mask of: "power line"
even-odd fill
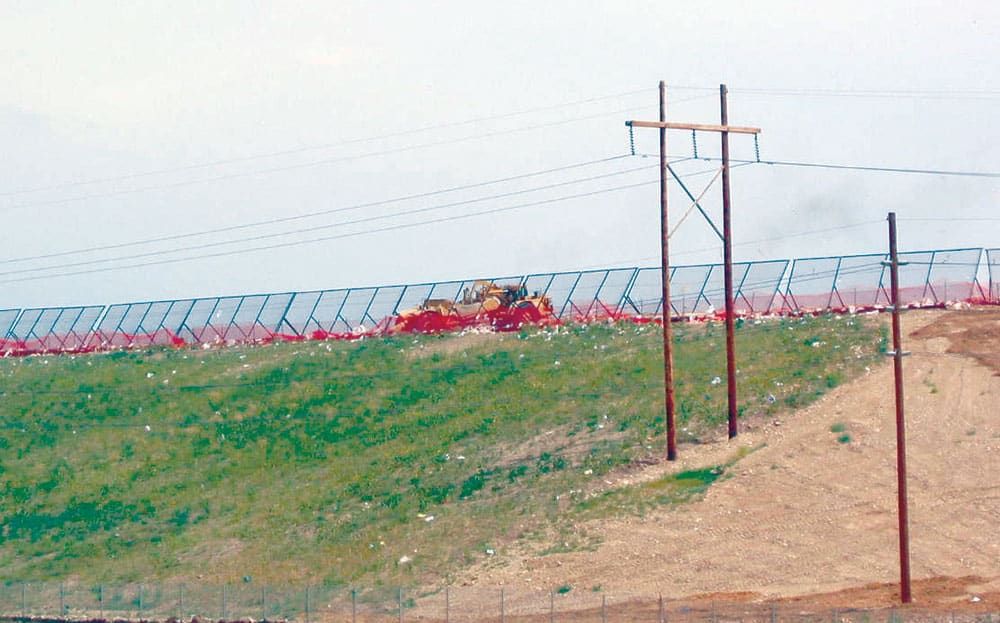
[[[623,175],[658,167],[658,165],[650,165],[616,171],[540,186],[454,202],[372,216],[280,232],[274,232],[226,240],[209,242],[164,250],[160,250],[115,257],[81,261],[48,266],[0,272],[0,276],[35,273],[60,269],[161,256],[188,251],[200,250],[230,245],[271,239],[328,229],[423,213],[547,190]]]
[[[773,160],[752,160],[730,159],[731,162],[780,166],[850,170],[872,172],[880,172],[953,176],[989,178],[1000,178],[1000,172],[972,171],[893,167],[870,165],[852,165],[795,161]],[[722,161],[718,158],[698,156],[698,160],[713,161]]]
[[[441,189],[348,206],[317,211],[198,231],[156,237],[122,243],[95,246],[60,252],[0,260],[0,264],[16,263],[131,247],[203,236],[301,220],[332,214],[357,210],[466,190],[555,173],[615,161],[629,156],[626,154],[565,165],[557,167]]]
[[[17,204],[6,206],[4,210],[14,210],[32,207],[40,207],[65,204],[95,199],[114,197],[143,192],[169,190],[196,184],[202,184],[303,169],[373,157],[402,153],[440,146],[444,146],[521,132],[529,131],[647,109],[648,105],[617,110],[552,122],[459,137],[382,150],[373,151],[347,156],[343,156],[281,166],[179,181],[172,183],[117,190],[65,198]]]
[[[991,99],[1000,97],[1000,90],[956,89],[853,89],[805,88],[729,87],[729,93],[789,96],[822,97],[894,98],[905,99]],[[708,91],[717,92],[718,86],[668,85],[668,90]]]
[[[657,183],[659,179],[612,187],[510,206],[450,216],[347,233],[231,250],[178,258],[170,258],[121,266],[113,266],[4,280],[0,283],[11,283],[42,280],[63,277],[168,264],[203,259],[207,259],[310,244],[371,234],[408,229],[425,225],[437,224],[551,204],[569,200],[593,196],[601,194],[645,186]],[[687,174],[681,177],[688,177],[713,172],[713,169]]]
[[[163,174],[193,170],[250,161],[328,149],[355,144],[400,137],[431,131],[458,127],[488,121],[492,121],[590,103],[628,96],[651,91],[653,89],[646,88],[631,90],[551,105],[538,107],[494,115],[477,117],[460,121],[442,123],[378,135],[294,148],[230,158],[120,175],[61,183],[45,186],[2,192],[0,196],[9,196],[88,185],[121,181]]]
[[[967,99],[978,100],[992,100],[1000,97],[1000,91],[994,90],[863,90],[841,89],[795,89],[773,88],[732,88],[729,92],[740,94],[809,97],[887,98],[892,99],[960,100]]]

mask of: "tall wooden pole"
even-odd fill
[[[721,138],[723,213],[724,275],[727,378],[728,404],[728,438],[737,436],[737,389],[736,378],[734,298],[733,290],[730,179],[729,144],[729,131],[721,131]],[[726,84],[721,84],[720,92],[721,126],[728,127],[727,92]]]
[[[667,178],[668,172],[666,135],[667,129],[662,126],[659,130],[660,188],[661,209],[660,213],[661,229],[661,268],[662,290],[664,383],[667,445],[667,459],[672,461],[677,459],[674,392],[670,286],[669,244]],[[665,123],[666,113],[666,87],[664,81],[659,82],[659,121]]]
[[[898,267],[900,263],[898,259],[895,213],[891,211],[888,215],[892,312],[893,359],[894,367],[897,460],[897,491],[900,570],[900,587],[902,603],[910,603],[912,599],[911,590],[909,544],[905,433],[902,368],[902,358],[905,354],[902,350],[899,299]]]

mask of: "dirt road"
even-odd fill
[[[869,607],[893,604],[898,573],[894,415],[891,366],[883,363],[852,383],[834,389],[815,404],[780,421],[754,421],[734,442],[721,439],[698,446],[682,446],[679,463],[657,465],[622,478],[633,480],[720,462],[735,455],[740,446],[759,448],[733,466],[732,477],[714,485],[702,500],[674,509],[663,509],[643,517],[588,523],[578,527],[602,539],[596,550],[542,556],[527,549],[503,552],[500,561],[471,571],[461,580],[475,586],[545,587],[570,586],[581,592],[596,586],[617,598],[647,598],[658,593],[671,598],[708,594],[737,601],[775,599],[793,600],[816,594],[814,601],[864,602]],[[1000,609],[1000,356],[1000,309],[957,312],[917,312],[905,315],[906,349],[914,353],[904,361],[911,512],[911,549],[916,603],[946,608],[971,602]]]

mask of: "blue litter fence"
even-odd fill
[[[123,303],[104,305],[0,310],[0,353],[8,356],[39,353],[74,352],[159,345],[230,343],[371,335],[390,331],[396,314],[432,298],[459,301],[466,290],[475,287],[476,279],[399,285]],[[739,314],[793,314],[875,308],[888,304],[888,274],[883,253],[745,262],[734,264],[735,308]],[[485,278],[499,284],[518,284],[552,299],[553,315],[562,321],[631,316],[662,317],[660,267],[630,267]],[[901,300],[908,306],[937,306],[953,301],[1000,302],[1000,249],[962,248],[901,253]],[[722,264],[679,265],[671,269],[671,316],[676,317],[713,316],[725,307]],[[978,277],[985,264],[986,284]]]

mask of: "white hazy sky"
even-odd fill
[[[561,197],[656,179],[654,159],[628,158],[490,186],[235,231],[33,260],[29,258],[352,206],[626,154],[625,118],[655,118],[657,80],[667,80],[672,119],[711,122],[718,120],[717,84],[729,84],[731,122],[762,126],[762,158],[945,169],[1000,171],[1000,4],[993,2],[504,2],[22,2],[7,0],[0,7],[0,207],[4,218],[0,308],[378,284],[657,262],[658,194],[654,184],[497,214],[241,254],[59,277],[45,276],[343,234]],[[892,209],[902,218],[996,217],[999,180],[751,166],[733,171],[734,222],[737,260],[876,251],[884,249],[884,223],[777,240],[782,235],[881,220]],[[1000,221],[900,221],[904,249],[1000,245]],[[721,253],[701,217],[692,215],[673,238],[674,263],[716,262]],[[565,182],[564,186],[353,225],[345,222]],[[185,247],[304,229],[304,233],[192,250]],[[761,93],[753,89],[833,89],[839,96]],[[639,152],[656,152],[656,131],[636,131]],[[690,155],[690,135],[671,133],[671,153]],[[752,157],[752,140],[733,137],[734,157]],[[717,154],[718,138],[699,136],[700,154]],[[675,216],[689,205],[675,185],[670,192]],[[704,203],[718,218],[720,195],[713,187]],[[678,168],[691,174],[713,165],[689,161]],[[567,182],[640,167],[644,169],[572,184]],[[711,175],[688,178],[696,192]],[[860,96],[870,89],[897,95]]]

